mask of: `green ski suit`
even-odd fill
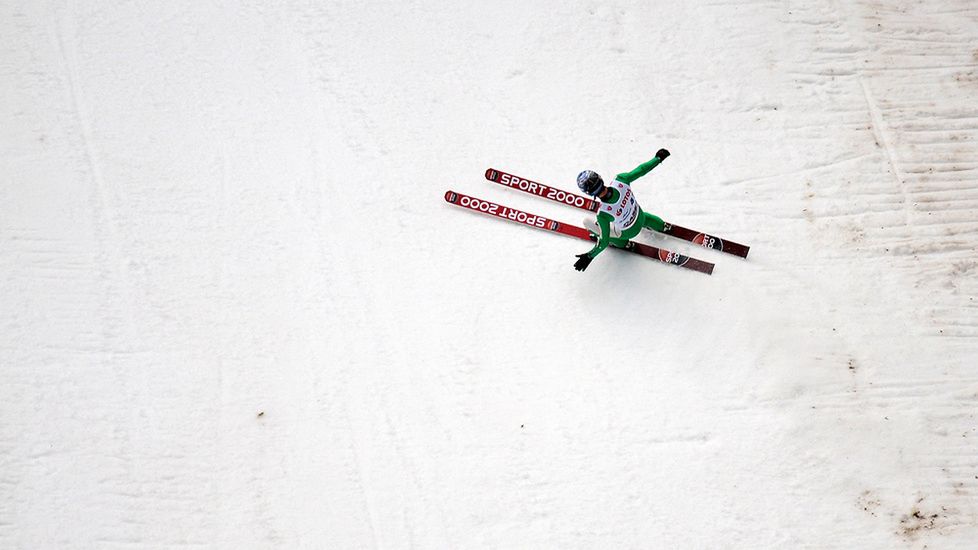
[[[602,252],[609,244],[616,247],[622,248],[644,228],[648,228],[661,232],[664,228],[664,221],[657,216],[644,212],[631,195],[631,183],[648,173],[664,160],[657,156],[649,161],[640,165],[631,171],[617,175],[614,184],[609,186],[610,192],[606,198],[599,201],[600,208],[597,214],[597,222],[600,229],[600,234],[595,245],[586,255],[592,259]],[[620,231],[620,235],[612,236],[612,224],[618,224]],[[626,194],[623,204],[616,208],[615,205],[619,203],[622,193]],[[631,212],[626,202],[634,202]]]

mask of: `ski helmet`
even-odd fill
[[[581,191],[591,196],[595,196],[603,189],[604,185],[602,178],[595,172],[590,170],[585,170],[580,173],[577,178],[577,184]]]

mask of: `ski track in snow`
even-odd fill
[[[283,4],[6,2],[0,12],[0,548],[974,548],[978,525],[978,6],[969,1],[574,2],[527,5],[507,0],[490,4],[289,2]],[[641,239],[718,264],[712,278],[607,251],[582,275],[570,269],[582,243],[513,226],[443,204],[449,188],[576,224],[582,214],[483,182],[488,165],[567,189],[585,166],[606,174],[629,169],[665,145],[674,155],[634,187],[642,206],[664,218],[753,246],[747,262],[653,234]]]

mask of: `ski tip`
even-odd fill
[[[497,175],[498,174],[496,170],[492,168],[488,168],[485,173],[485,178],[488,180],[492,181],[496,181]]]
[[[450,190],[445,193],[444,197],[447,202],[452,203],[454,204],[457,200],[458,198],[458,194],[453,191]]]

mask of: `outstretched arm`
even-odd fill
[[[595,245],[591,250],[584,254],[577,255],[578,260],[575,264],[575,268],[579,271],[584,271],[593,259],[605,249],[609,245],[611,232],[610,227],[610,222],[607,216],[600,213],[596,218],[600,228],[600,234]]]
[[[602,252],[609,245],[611,232],[610,227],[610,222],[606,216],[598,214],[597,219],[600,229],[600,235],[598,236],[598,240],[592,249],[586,254],[592,259]]]
[[[670,153],[665,149],[660,149],[653,158],[649,161],[640,165],[631,171],[629,172],[618,174],[616,179],[625,183],[630,184],[637,179],[645,175],[663,161]]]

